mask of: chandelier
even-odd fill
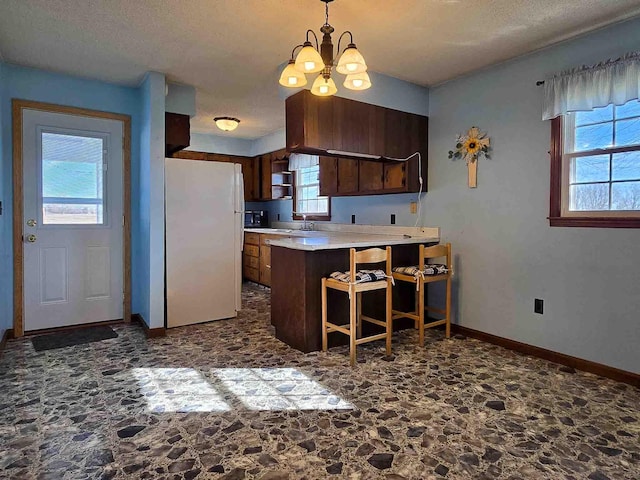
[[[364,90],[371,87],[371,83],[364,58],[357,49],[351,31],[346,31],[339,36],[337,54],[340,55],[340,42],[345,35],[349,35],[350,40],[336,64],[335,63],[331,34],[335,31],[329,23],[329,3],[334,0],[321,0],[325,5],[325,23],[320,29],[323,35],[322,42],[318,44],[318,38],[313,30],[307,30],[305,44],[297,45],[292,51],[291,58],[281,74],[279,83],[285,87],[298,88],[307,84],[306,74],[319,73],[312,86],[311,93],[318,96],[331,96],[337,92],[337,87],[331,76],[333,67],[339,73],[346,75],[343,86],[352,90]],[[315,48],[310,39],[310,33],[315,39]],[[301,48],[296,57],[295,53],[298,48]]]

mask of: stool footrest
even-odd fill
[[[386,327],[386,322],[363,315],[361,315],[360,319],[368,322],[371,323],[384,327]]]
[[[339,326],[328,322],[326,323],[327,327],[327,332],[329,333],[334,332],[338,332],[342,333],[346,335],[350,335],[350,330],[349,328],[345,328],[345,326]]]
[[[404,312],[396,310],[392,310],[393,315],[392,318],[393,319],[405,318],[409,318],[413,320],[418,320],[420,319],[419,315],[415,312]]]
[[[356,339],[355,343],[357,345],[374,341],[382,339],[386,339],[386,333],[382,333],[384,334],[379,334],[362,338],[360,339]]]

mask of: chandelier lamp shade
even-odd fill
[[[320,30],[323,35],[321,44],[313,30],[307,30],[305,43],[295,46],[292,51],[291,58],[281,74],[279,81],[280,85],[292,88],[304,87],[307,83],[306,74],[318,74],[311,87],[311,93],[320,96],[330,96],[337,93],[337,89],[332,73],[334,66],[337,72],[346,76],[343,85],[346,89],[357,90],[364,90],[371,87],[371,83],[364,58],[357,48],[350,31],[346,31],[340,35],[338,40],[337,53],[339,59],[334,58],[334,50],[331,35],[335,30],[329,23],[329,13],[328,4],[334,0],[321,0],[325,5],[325,23]],[[340,46],[342,39],[345,35],[349,35],[350,43],[341,51]],[[315,41],[315,46],[310,40],[310,34]]]
[[[231,131],[235,130],[238,126],[241,120],[231,117],[215,117],[214,120],[215,123],[218,128],[224,131]]]

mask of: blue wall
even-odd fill
[[[133,223],[139,220],[136,216],[139,194],[138,190],[140,150],[140,98],[138,89],[113,85],[102,82],[52,73],[8,64],[1,65],[0,95],[0,159],[1,179],[0,192],[3,205],[3,213],[0,217],[0,245],[1,249],[0,262],[0,328],[8,327],[12,328],[13,315],[12,286],[13,269],[12,264],[12,201],[13,195],[12,184],[11,99],[16,98],[111,112],[130,115],[132,119],[132,147],[131,152],[132,174],[132,195]],[[132,261],[134,284],[136,276],[140,274],[138,256],[140,251],[133,250]],[[134,289],[133,296],[134,305],[139,303],[138,293]],[[139,241],[134,231],[133,244]]]
[[[541,121],[543,90],[534,83],[565,69],[598,62],[640,49],[640,19],[635,19],[456,80],[432,89],[430,97],[429,185],[424,216],[426,224],[442,227],[442,240],[452,242],[456,263],[454,295],[455,322],[471,328],[630,371],[640,373],[640,327],[638,321],[640,304],[640,229],[562,228],[548,226],[550,123]],[[493,149],[490,160],[480,159],[478,169],[478,189],[468,189],[465,162],[448,160],[447,153],[455,145],[455,136],[475,124],[489,133]],[[543,315],[533,313],[534,297],[545,301]]]
[[[132,225],[135,232],[133,249],[138,253],[136,274],[133,278],[133,289],[136,298],[133,304],[134,312],[140,313],[150,328],[159,328],[165,325],[164,274],[164,162],[165,144],[164,139],[165,123],[165,75],[150,71],[145,77],[140,87],[141,111],[140,156],[140,187],[138,192],[139,202],[137,206],[139,214],[139,223]]]

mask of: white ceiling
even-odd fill
[[[303,41],[306,28],[313,28],[319,36],[319,28],[324,22],[324,4],[318,0],[0,0],[0,57],[8,62],[129,85],[137,85],[145,72],[151,70],[165,73],[169,81],[193,85],[197,90],[197,116],[192,121],[192,131],[219,134],[212,121],[213,116],[236,116],[243,121],[232,135],[247,138],[259,137],[284,127],[284,103],[278,94],[278,66],[288,59],[292,48]],[[330,22],[338,33],[350,29],[371,70],[423,85],[433,85],[629,17],[640,14],[640,0],[336,0],[330,4]]]

